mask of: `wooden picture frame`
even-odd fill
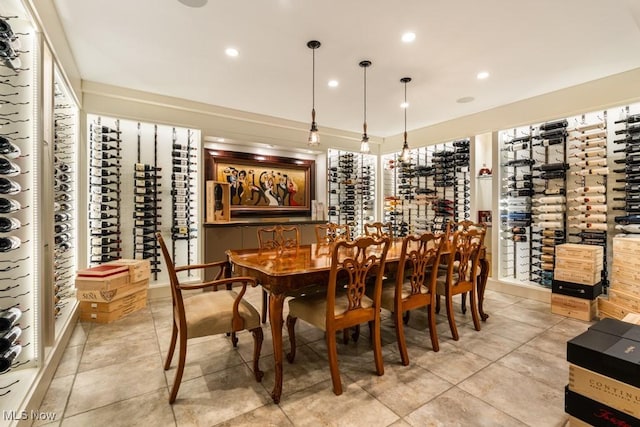
[[[315,161],[275,156],[216,150],[205,149],[205,180],[228,182],[230,186],[230,205],[231,216],[269,216],[288,215],[311,216],[311,202],[315,197]]]

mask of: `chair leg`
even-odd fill
[[[264,325],[267,321],[268,303],[268,294],[266,290],[262,289],[262,305],[261,320]]]
[[[360,334],[360,325],[356,325],[354,328],[354,330],[352,336],[353,341],[356,342],[358,341]]]
[[[381,340],[380,319],[379,310],[374,320],[373,325],[373,337],[374,357],[376,372],[378,376],[384,375],[384,370],[381,345]]]
[[[168,370],[170,368],[172,359],[174,354],[175,347],[177,338],[178,330],[175,320],[173,323],[172,334],[170,344],[167,355],[164,367],[164,370]]]
[[[435,313],[440,313],[440,295],[436,295],[435,308]]]
[[[290,343],[290,352],[286,354],[287,360],[291,363],[293,363],[295,358],[296,352],[295,326],[297,319],[298,318],[288,315],[286,321],[287,327]]]
[[[404,316],[400,313],[394,313],[395,326],[396,330],[396,334],[399,351],[400,351],[402,364],[405,366],[409,365],[409,359],[406,344],[404,333]]]
[[[238,343],[238,340],[236,332],[232,332],[231,335],[231,339],[233,347],[236,348]]]
[[[477,297],[476,293],[473,289],[470,293],[471,295],[470,302],[470,306],[473,320],[476,331],[480,331],[481,330],[480,319],[478,311],[477,302]]]
[[[173,386],[170,394],[169,403],[172,404],[175,402],[180,385],[183,374],[185,363],[186,357],[187,343],[186,334],[182,330],[179,337],[179,359]]]
[[[467,309],[466,306],[466,301],[467,293],[465,292],[461,294],[461,310],[463,314],[466,314]]]
[[[346,328],[342,330],[343,334],[343,344],[346,345],[348,344],[349,340],[349,328]]]
[[[459,337],[455,320],[453,308],[453,297],[450,293],[445,296],[447,304],[447,315],[452,335],[455,341],[459,340]]]
[[[327,330],[326,337],[328,353],[328,357],[333,387],[334,395],[342,395],[342,389],[340,375],[338,366],[337,355],[337,348],[335,336],[335,331],[331,331]]]
[[[428,307],[428,321],[432,346],[434,352],[439,352],[439,343],[436,326],[436,318],[435,307],[432,303]]]
[[[410,319],[410,315],[411,311],[409,310],[407,310],[404,314],[402,318],[404,325],[407,325]]]
[[[257,327],[251,331],[254,339],[254,346],[253,359],[254,363],[253,365],[254,375],[257,382],[261,382],[264,374],[259,367],[259,361],[263,339],[263,331],[261,327]]]

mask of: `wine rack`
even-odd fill
[[[384,173],[384,202],[385,222],[391,222],[397,235],[402,237],[412,233],[437,232],[444,231],[448,221],[460,221],[470,218],[470,170],[469,166],[470,152],[470,141],[465,139],[412,150],[410,162],[403,162],[394,153],[383,157]]]
[[[172,221],[173,257],[176,258],[177,241],[184,240],[189,244],[197,236],[193,233],[197,232],[195,214],[196,216],[196,206],[194,206],[194,200],[197,195],[194,190],[197,179],[196,173],[197,169],[197,147],[193,141],[194,136],[192,131],[188,129],[186,145],[178,143],[175,127],[172,132],[172,162],[173,166],[172,183]],[[192,251],[187,252],[187,265],[194,261]]]
[[[608,216],[607,193],[610,171],[607,150],[607,112],[603,111],[583,115],[570,120],[575,123],[569,131],[569,143],[570,175],[568,179],[567,208],[568,212],[567,221],[568,241],[574,243],[597,245],[605,247],[602,276],[606,287],[607,271],[607,255],[608,227],[607,222]]]
[[[622,233],[637,237],[640,232],[640,105],[626,106],[614,122],[614,140],[615,148],[613,152],[615,157],[614,162],[615,171],[620,178],[616,179],[614,187],[614,202],[616,230]]]
[[[68,309],[75,299],[73,286],[76,269],[77,231],[76,221],[77,204],[75,199],[77,194],[77,128],[78,116],[77,108],[71,100],[61,80],[56,76],[54,83],[54,106],[53,110],[54,128],[54,197],[56,210],[54,214],[54,291],[54,312],[56,320],[60,318],[64,310]]]
[[[3,27],[7,29],[0,36],[0,136],[0,399],[3,408],[11,408],[12,390],[29,388],[22,375],[13,375],[11,371],[36,366],[36,349],[38,345],[38,333],[35,318],[35,301],[41,279],[38,267],[40,254],[39,190],[36,186],[39,178],[39,121],[36,113],[38,109],[35,105],[38,92],[37,63],[39,56],[36,33],[29,18],[19,2],[8,1],[0,5],[0,13]]]
[[[104,124],[102,118],[98,118],[90,123],[89,130],[90,134],[89,187],[90,198],[89,203],[89,223],[91,240],[90,249],[90,263],[94,265],[122,258],[122,231],[120,219],[121,211],[121,200],[122,140],[119,120],[114,120],[109,126]]]
[[[553,279],[553,272],[555,265],[555,246],[565,242],[566,204],[567,154],[566,147],[568,123],[565,119],[543,123],[534,128],[531,144],[532,158],[535,162],[532,168],[532,208],[531,249],[533,264],[530,280],[546,288],[551,288]]]
[[[515,280],[526,281],[530,280],[533,267],[544,269],[550,265],[537,265],[531,262],[532,256],[531,244],[532,230],[531,204],[534,193],[533,184],[533,165],[535,161],[532,157],[533,127],[522,127],[500,133],[500,161],[502,184],[500,206],[500,258],[501,276]]]
[[[329,222],[349,225],[352,238],[364,234],[364,223],[374,222],[375,168],[376,156],[365,154],[348,152],[330,149],[327,156],[328,198],[328,216]]]

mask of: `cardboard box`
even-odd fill
[[[640,425],[640,419],[634,417],[600,402],[572,391],[568,386],[565,389],[565,412],[569,414],[573,417],[570,421],[570,426],[609,426],[613,427],[630,426],[636,426]]]
[[[130,276],[130,282],[137,282],[150,279],[151,269],[150,259],[120,259],[103,264],[106,265],[127,266]]]
[[[555,267],[566,270],[572,270],[576,272],[587,272],[593,274],[602,270],[602,260],[598,261],[590,259],[559,257],[556,254],[555,263]]]
[[[579,320],[590,321],[595,317],[596,311],[596,301],[594,300],[583,299],[560,294],[551,294],[551,312],[557,314],[577,319]]]
[[[117,310],[110,312],[88,312],[80,310],[80,320],[98,323],[109,323],[121,319],[127,315],[146,307],[147,300],[145,299],[138,300]]]
[[[577,284],[575,283],[557,280],[552,280],[552,292],[584,299],[592,300],[602,293],[602,282],[592,285]]]
[[[230,206],[231,201],[230,196],[230,184],[225,182],[215,181],[206,181],[206,212],[206,223],[225,222],[231,221]]]
[[[75,281],[75,285],[78,290],[109,290],[124,286],[130,283],[130,275],[127,267],[123,267],[125,270],[119,273],[102,277],[98,276],[90,276],[78,275]]]
[[[569,389],[574,392],[601,403],[636,418],[640,417],[640,389],[633,386],[575,365],[571,364],[569,367]]]
[[[602,275],[601,271],[583,271],[567,270],[560,268],[556,267],[554,270],[554,279],[559,281],[570,282],[578,284],[589,285],[594,285],[602,281]]]
[[[557,258],[571,258],[588,260],[597,262],[602,265],[604,251],[602,246],[581,244],[566,243],[555,246],[555,254]]]
[[[113,312],[127,307],[140,300],[146,300],[147,296],[147,289],[142,289],[125,297],[109,302],[90,302],[84,301],[79,303],[80,312],[87,313],[97,312],[106,313]]]
[[[637,387],[640,386],[640,334],[638,333],[640,326],[614,319],[603,319],[588,330],[567,342],[567,361],[576,365]]]
[[[107,290],[88,290],[86,289],[82,290],[78,289],[76,292],[76,296],[79,301],[98,302],[109,302],[120,299],[139,291],[143,289],[148,289],[149,283],[149,279],[145,279],[137,282],[130,283],[127,285],[113,289]]]
[[[602,316],[615,319],[621,319],[625,317],[628,313],[634,313],[634,311],[603,298],[601,297],[597,298],[598,304],[598,312],[601,318]]]

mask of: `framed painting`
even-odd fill
[[[215,150],[205,150],[205,170],[206,180],[226,182],[230,185],[230,198],[229,203],[232,216],[246,215],[263,216],[273,216],[287,214],[297,214],[303,216],[311,216],[311,201],[315,196],[315,161],[275,156]]]

